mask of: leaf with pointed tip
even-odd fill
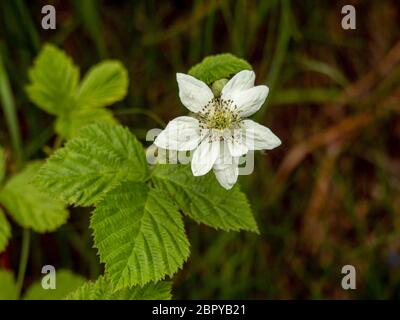
[[[136,286],[115,291],[111,282],[103,276],[100,276],[95,282],[89,281],[73,292],[66,297],[67,300],[171,300],[171,283],[167,281],[163,281],[155,283],[151,282],[143,286]]]
[[[128,84],[127,69],[117,60],[106,60],[92,67],[79,84],[79,68],[75,66],[71,58],[62,50],[50,44],[46,44],[40,52],[29,72],[30,84],[25,88],[31,101],[39,107],[49,113],[57,116],[55,129],[58,134],[68,139],[74,136],[78,129],[96,121],[102,121],[115,122],[111,112],[102,108],[123,99],[127,92]]]
[[[100,63],[91,68],[85,76],[79,88],[77,98],[78,104],[86,108],[104,107],[105,106],[110,105],[124,98],[127,92],[128,84],[128,77],[127,72],[123,65],[118,61],[112,60],[108,60]]]
[[[103,201],[98,204],[92,216],[91,227],[94,232],[94,244],[98,249],[101,261],[105,263],[106,273],[116,290],[135,285],[143,285],[152,281],[159,281],[167,275],[171,276],[178,271],[189,256],[189,244],[185,234],[182,218],[177,209],[162,192],[149,188],[145,183],[125,182],[107,194]]]
[[[206,57],[199,63],[194,66],[189,70],[188,74],[210,85],[215,81],[225,78],[229,78],[239,72],[243,70],[252,70],[251,66],[248,62],[229,53],[225,53]]]
[[[35,59],[33,67],[29,71],[29,78],[31,82],[26,88],[30,100],[45,111],[51,114],[59,115],[75,107],[75,94],[79,80],[79,68],[75,66],[71,58],[65,54],[65,52],[50,44],[46,44],[41,51],[37,58]]]
[[[106,193],[113,189],[123,181],[127,180],[136,181],[144,181],[148,174],[148,167],[142,146],[128,129],[118,125],[107,123],[95,123],[80,130],[78,136],[68,141],[65,146],[54,153],[40,170],[35,182],[40,188],[56,197],[59,197],[70,204],[89,206],[93,205],[103,198]]]
[[[69,214],[62,202],[51,198],[46,194],[41,192],[34,186],[30,184],[42,165],[42,162],[32,162],[25,167],[22,171],[11,178],[0,192],[0,202],[5,207],[7,211],[17,223],[24,227],[31,228],[35,231],[40,233],[52,231],[56,230],[59,226],[66,222]]]
[[[206,224],[217,229],[230,230],[246,230],[258,233],[258,228],[253,216],[249,203],[245,194],[241,192],[238,186],[236,186],[230,190],[226,190],[219,185],[212,172],[202,177],[194,177],[188,165],[172,165],[168,164],[164,165],[159,164],[155,167],[151,177],[156,187],[168,193],[182,210],[186,214],[198,222]]]

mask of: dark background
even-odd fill
[[[396,1],[319,1],[315,0],[215,1],[12,1],[0,0],[0,49],[15,97],[26,159],[46,158],[46,145],[54,145],[53,118],[30,103],[24,91],[28,69],[44,42],[51,42],[64,49],[84,71],[104,58],[120,59],[128,70],[130,79],[128,97],[111,107],[116,117],[144,142],[145,133],[186,112],[178,98],[175,72],[184,72],[207,55],[228,52],[244,58],[252,64],[257,76],[256,82],[271,87],[267,103],[255,117],[279,136],[283,144],[269,153],[257,153],[255,173],[240,178],[243,190],[247,193],[262,235],[216,231],[186,219],[187,231],[191,246],[191,257],[174,279],[174,298],[277,299],[400,298],[400,124],[399,120],[400,78],[400,3]],[[101,271],[88,227],[89,209],[71,208],[71,220],[55,233],[44,235],[33,234],[26,284],[39,278],[42,264],[52,264],[59,268],[67,268],[95,280]],[[0,255],[0,266],[17,271],[22,230],[13,224],[13,238],[6,252]],[[341,287],[341,267],[347,264],[355,265],[357,272],[357,290],[344,291]],[[57,30],[41,29],[41,7],[47,4],[55,5],[57,12]],[[341,29],[341,7],[346,4],[354,4],[357,14],[357,30]],[[10,142],[3,114],[0,110],[0,144],[10,150]]]

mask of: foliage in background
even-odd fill
[[[52,45],[46,44],[35,61],[34,65],[29,71],[29,78],[31,82],[26,89],[30,100],[45,111],[56,116],[55,131],[64,138],[69,138],[75,135],[80,127],[99,121],[116,122],[111,112],[103,107],[114,103],[125,97],[128,85],[128,79],[127,72],[119,61],[104,61],[91,68],[79,84],[79,69],[66,54]]]
[[[22,138],[21,148],[26,159],[46,158],[60,144],[55,137],[52,117],[30,104],[24,88],[29,81],[27,71],[45,41],[63,48],[86,71],[102,59],[111,58],[121,60],[129,73],[130,83],[126,98],[107,109],[143,143],[148,130],[164,123],[183,112],[176,93],[175,72],[184,72],[210,54],[229,52],[250,62],[259,82],[270,86],[267,112],[257,115],[259,121],[271,127],[283,141],[283,147],[270,154],[256,156],[256,175],[241,178],[241,189],[248,195],[262,236],[249,233],[224,233],[185,220],[187,234],[191,244],[191,256],[184,269],[174,276],[174,298],[395,298],[400,296],[399,252],[400,248],[399,147],[400,141],[398,99],[400,58],[399,3],[394,0],[353,2],[357,9],[357,31],[343,30],[340,26],[342,1],[293,1],[287,0],[223,1],[137,1],[133,2],[93,1],[53,1],[57,9],[57,31],[45,31],[40,28],[40,8],[48,2],[15,0],[0,2],[0,51],[4,68],[0,67],[0,90],[2,109],[0,117],[0,145],[4,146],[7,154],[7,181],[18,169],[18,132],[18,125],[9,127],[10,111],[14,97]],[[68,268],[93,280],[101,274],[88,225],[89,210],[83,208],[72,208],[70,221],[53,233],[41,236],[32,233],[32,247],[39,249],[29,257],[25,289],[41,276],[41,266],[51,262],[60,268]],[[5,253],[0,256],[1,267],[17,271],[22,231],[12,223],[12,238]],[[343,291],[340,285],[340,268],[349,263],[357,267],[357,291]]]

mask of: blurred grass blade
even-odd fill
[[[276,85],[277,81],[284,63],[288,48],[289,41],[291,36],[291,23],[290,19],[291,17],[290,0],[281,0],[281,10],[280,23],[277,43],[271,66],[271,70],[267,78],[267,83],[272,93]],[[267,105],[265,105],[258,113],[256,118],[261,120],[267,109]],[[267,99],[267,104],[270,102]]]
[[[0,50],[0,99],[6,121],[8,128],[14,153],[18,164],[21,164],[23,157],[21,138],[19,130],[14,99],[11,89],[7,73],[4,66],[3,61],[2,54]]]
[[[19,25],[18,29],[26,32],[30,42],[30,44],[34,51],[34,53],[38,53],[40,45],[40,41],[39,36],[32,19],[28,9],[27,10],[26,2],[22,0],[14,0],[12,2],[16,12],[16,16],[18,16],[17,20]]]
[[[289,0],[282,0],[281,5],[281,13],[279,30],[277,46],[275,51],[270,73],[269,74],[267,80],[268,85],[270,89],[274,88],[277,82],[278,77],[281,71],[286,55],[291,33],[290,26],[290,15],[291,17],[290,8],[290,4]]]
[[[99,56],[103,59],[107,57],[107,51],[104,39],[102,35],[102,25],[100,12],[99,7],[99,1],[92,0],[78,1],[74,0],[74,6],[80,17],[85,28],[94,42]]]
[[[343,87],[347,86],[349,82],[343,74],[342,72],[341,72],[337,69],[324,62],[312,59],[310,59],[306,57],[300,57],[299,59],[299,63],[307,70],[317,72],[323,74],[327,76],[339,84]]]

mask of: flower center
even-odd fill
[[[210,117],[207,124],[209,129],[217,129],[221,130],[226,129],[231,127],[233,121],[233,117],[231,113],[227,112],[219,111],[215,111]]]
[[[214,141],[222,141],[232,139],[237,139],[240,134],[240,123],[241,119],[237,111],[237,107],[232,100],[224,100],[218,97],[215,97],[206,104],[197,115],[200,123],[200,137],[206,137],[210,143]]]
[[[198,114],[200,122],[201,129],[218,130],[233,129],[237,127],[240,120],[239,114],[236,111],[236,106],[234,105],[232,100],[223,100],[220,98],[212,98],[207,105],[203,107],[201,111]]]

